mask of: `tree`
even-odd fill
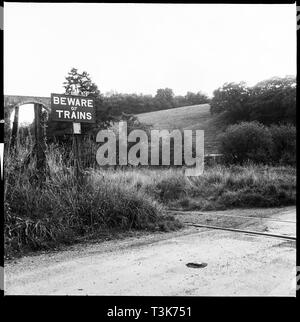
[[[65,94],[67,94],[72,95],[70,94],[81,95],[91,97],[95,99],[101,99],[101,95],[96,84],[92,82],[92,81],[88,73],[84,71],[80,74],[76,68],[72,68],[70,72],[69,72],[65,82],[64,81]]]
[[[275,77],[258,83],[252,87],[247,87],[245,83],[226,83],[220,88],[214,91],[214,95],[211,101],[211,114],[223,113],[224,115],[230,123],[235,123],[239,121],[257,121],[267,125],[275,123],[278,124],[283,122],[295,124],[296,120],[296,81],[294,76],[288,76],[283,78]]]
[[[254,86],[251,90],[250,115],[250,120],[256,120],[264,124],[270,125],[274,123],[278,124],[283,122],[296,124],[296,82],[295,77],[288,76],[283,78],[276,77],[260,82]]]
[[[186,96],[185,94],[185,99],[188,105],[192,105],[203,104],[210,102],[209,101],[208,97],[204,94],[200,92],[195,93],[191,92],[187,92]]]
[[[123,113],[133,114],[137,114],[151,111],[155,110],[154,100],[151,95],[135,94],[129,94],[114,93],[105,96],[103,104],[110,109],[111,114],[116,115],[114,116],[119,116]]]
[[[155,98],[155,100],[160,108],[158,109],[163,109],[172,108],[175,106],[174,101],[174,94],[172,89],[168,88],[163,88],[165,89],[158,89]]]
[[[174,103],[175,107],[181,107],[189,105],[186,100],[186,97],[182,95],[176,95],[174,98]]]
[[[211,101],[211,114],[224,113],[228,120],[234,123],[241,120],[245,121],[249,120],[249,105],[248,105],[250,94],[249,90],[244,82],[238,83],[225,83],[222,87],[218,89],[213,92],[213,97]]]
[[[272,160],[274,163],[296,165],[296,127],[290,124],[286,125],[281,125],[273,125],[270,127],[270,131],[272,138],[273,142],[272,147]]]

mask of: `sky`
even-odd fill
[[[188,91],[196,92],[201,91],[211,96],[213,91],[227,82],[246,81],[250,86],[262,80],[275,76],[296,75],[296,5],[241,5],[168,4],[103,4],[8,3],[4,2],[4,91],[6,95],[25,95],[48,96],[52,93],[63,93],[62,82],[72,67],[87,71],[102,93],[113,91],[124,93],[134,93],[155,94],[158,88],[171,87],[176,95],[183,95]]]

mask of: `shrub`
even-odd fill
[[[296,129],[294,125],[288,124],[286,125],[273,125],[270,127],[270,131],[272,138],[273,142],[272,149],[272,161],[275,163],[295,165],[296,161]]]
[[[270,159],[270,155],[272,143],[272,138],[269,130],[261,124],[257,122],[242,122],[240,123],[229,126],[224,133],[219,136],[220,148],[220,152],[224,154],[225,163],[226,162],[243,164],[247,161],[252,161],[258,163],[265,163]]]

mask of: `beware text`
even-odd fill
[[[55,94],[51,94],[51,100],[52,120],[57,121],[67,121],[83,123],[85,122],[90,123],[95,123],[95,106],[93,98],[71,95]]]

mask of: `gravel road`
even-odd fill
[[[188,227],[178,232],[149,234],[125,239],[85,245],[76,245],[64,251],[41,254],[8,261],[5,265],[5,294],[52,295],[148,295],[153,296],[248,295],[295,296],[296,242],[284,239],[193,227]],[[279,220],[278,222],[265,219],[257,220],[257,228],[268,226],[280,233],[280,220],[284,223],[283,228],[284,234],[294,234],[296,217],[296,212],[294,206],[277,210],[260,210],[270,219]],[[235,212],[240,216],[255,217],[253,212],[239,210]],[[243,229],[247,228],[246,220],[248,220],[252,231],[255,227],[252,217],[242,221]],[[222,212],[201,214],[212,218],[221,217]],[[202,268],[187,267],[188,263],[204,264]],[[189,216],[201,218],[195,213]],[[290,223],[290,228],[286,228],[286,222]],[[233,215],[227,211],[222,213]],[[218,224],[222,223],[218,218]]]

